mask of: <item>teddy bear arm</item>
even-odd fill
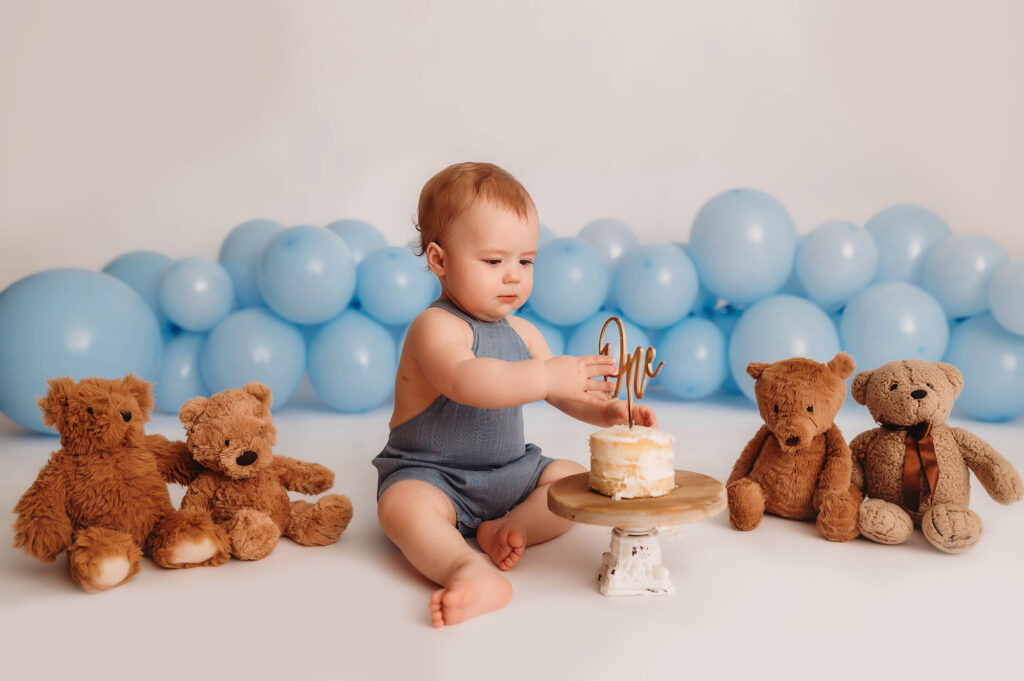
[[[951,427],[951,432],[960,449],[961,454],[966,464],[973,472],[987,492],[994,500],[1002,504],[1010,504],[1021,500],[1024,495],[1024,485],[1019,474],[1009,461],[983,440],[967,430]]]
[[[876,434],[875,429],[859,433],[850,443],[851,459],[851,484],[857,488],[863,491],[865,483],[863,466],[866,455]]]
[[[825,434],[826,450],[825,464],[819,477],[812,503],[815,510],[819,509],[825,494],[830,491],[839,492],[846,492],[851,485],[853,465],[851,451],[838,427],[833,424]]]
[[[272,466],[274,471],[287,490],[305,494],[319,494],[331,488],[334,481],[334,473],[329,469],[319,464],[306,462],[275,454]]]
[[[14,510],[18,515],[14,526],[15,532],[14,547],[24,547],[27,553],[38,559],[49,562],[55,560],[56,556],[70,546],[72,534],[72,524],[66,510],[66,491],[64,479],[57,467],[50,462],[41,471],[35,482],[22,496]]]
[[[208,511],[211,510],[215,491],[215,482],[208,476],[198,476],[188,487],[185,494],[182,499],[181,506],[181,510],[192,509],[196,509]]]
[[[186,443],[181,441],[171,441],[159,434],[145,435],[145,446],[154,455],[160,475],[167,482],[188,485],[204,470],[200,464],[194,460]]]
[[[735,481],[740,479],[748,475],[752,468],[766,441],[770,434],[767,425],[762,425],[755,435],[748,443],[735,463],[726,484],[727,486]]]

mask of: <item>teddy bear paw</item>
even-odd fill
[[[353,514],[352,503],[346,495],[331,494],[323,497],[313,504],[300,500],[292,503],[290,520],[286,533],[288,537],[297,543],[307,546],[321,546],[331,544],[337,541],[350,522]]]
[[[830,491],[823,496],[817,519],[817,526],[821,535],[829,541],[844,542],[854,539],[858,534],[858,503],[849,493]]]
[[[867,538],[877,543],[893,545],[902,543],[908,539],[913,531],[913,522],[909,515],[899,506],[880,499],[867,499],[859,505],[858,522],[860,533]]]
[[[746,531],[755,529],[760,523],[764,514],[765,502],[763,491],[759,484],[747,478],[741,478],[728,485],[727,490],[729,517],[731,523],[737,530]]]
[[[250,508],[243,508],[236,513],[229,533],[232,547],[232,555],[241,560],[259,560],[270,554],[275,547],[281,533],[279,528],[270,516],[263,512]]]
[[[134,543],[128,534],[103,528],[89,528],[79,533],[69,552],[69,566],[73,580],[86,591],[93,593],[104,591],[119,585],[139,570],[139,563],[142,552]]]
[[[217,548],[209,537],[203,537],[195,541],[183,541],[174,546],[171,551],[169,559],[171,563],[178,564],[196,564],[205,562],[214,556],[217,551]]]
[[[962,553],[973,547],[980,539],[983,527],[980,517],[971,510],[943,504],[939,504],[927,510],[921,518],[922,530],[926,538],[933,546],[947,553]]]

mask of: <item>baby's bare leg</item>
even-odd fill
[[[569,460],[557,460],[546,466],[539,479],[536,489],[520,504],[503,517],[482,523],[478,528],[477,540],[481,547],[501,570],[508,570],[519,562],[526,546],[540,543],[554,538],[566,532],[573,523],[552,513],[547,506],[548,489],[552,483],[565,477],[587,471],[581,465]]]
[[[470,547],[455,527],[456,517],[455,510],[447,496],[433,485],[417,480],[404,480],[394,484],[383,493],[378,503],[378,517],[383,530],[418,571],[431,580],[444,587],[434,592],[430,602],[432,624],[436,627],[458,623],[475,616],[503,607],[511,599],[512,587],[481,555]]]

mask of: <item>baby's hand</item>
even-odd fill
[[[615,400],[608,403],[605,412],[605,417],[606,423],[610,426],[621,424],[628,424],[628,406],[626,400]],[[656,417],[652,408],[646,405],[633,404],[633,417],[634,425],[653,427],[657,427],[658,423]]]
[[[601,376],[614,375],[619,367],[615,359],[606,355],[594,355],[579,357],[564,355],[546,359],[544,365],[547,382],[547,400],[568,400],[602,406],[608,401],[606,397],[593,394],[591,392],[610,392],[615,388],[613,383],[594,379]]]

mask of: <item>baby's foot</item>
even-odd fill
[[[507,524],[502,524],[500,520],[483,522],[479,527],[476,538],[480,546],[490,557],[493,562],[503,571],[507,571],[518,563],[524,552],[526,544],[525,531],[515,526]]]
[[[436,627],[456,624],[476,616],[504,607],[511,600],[512,590],[511,584],[482,560],[475,558],[467,561],[452,574],[445,588],[435,591],[431,597],[430,606],[432,625]]]

